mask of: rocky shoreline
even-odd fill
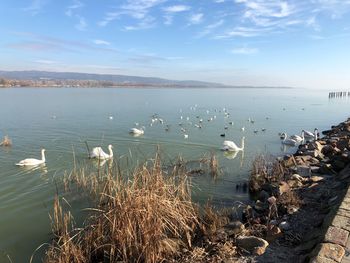
[[[249,189],[257,198],[253,205],[244,207],[242,223],[245,227],[242,237],[238,235],[236,245],[242,249],[244,257],[239,261],[246,262],[340,262],[345,252],[344,248],[333,247],[324,245],[325,236],[329,235],[329,227],[347,191],[350,180],[350,117],[347,121],[343,122],[327,131],[323,131],[324,137],[317,140],[300,145],[295,154],[278,158],[274,161],[268,161],[262,158],[256,160],[253,166],[253,170],[249,183]],[[256,236],[255,241],[261,242],[252,248],[239,241],[248,233]],[[338,240],[342,232],[334,234]],[[318,255],[323,248],[323,257]]]

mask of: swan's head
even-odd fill
[[[113,149],[113,147],[110,143],[110,145],[108,145],[108,149]]]
[[[47,150],[43,148],[44,149],[41,149],[42,154],[43,153]]]

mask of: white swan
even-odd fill
[[[131,129],[130,129],[129,133],[135,135],[140,135],[144,134],[144,128],[139,129],[137,128],[133,128]]]
[[[244,148],[244,143],[245,137],[242,137],[241,146],[242,147],[238,147],[233,141],[225,141],[224,140],[223,145],[221,149],[225,151],[231,151],[233,152],[238,151],[242,151]]]
[[[113,152],[112,150],[113,146],[108,144],[109,154],[105,153],[101,147],[94,147],[90,153],[89,156],[89,158],[95,158],[103,160],[109,159],[113,157]]]
[[[315,128],[313,133],[309,131],[305,130],[303,130],[305,138],[310,139],[312,139],[317,140],[318,138],[318,130],[319,129]]]
[[[299,143],[300,143],[305,140],[304,133],[304,131],[302,131],[300,136],[298,135],[292,135],[291,134],[290,139],[297,141]]]
[[[299,143],[295,140],[290,138],[287,138],[287,134],[286,133],[282,133],[283,141],[282,139],[282,144],[293,146],[296,146],[296,144]]]
[[[35,166],[37,165],[44,164],[46,160],[45,157],[45,149],[42,149],[41,152],[42,157],[41,160],[32,158],[28,158],[20,161],[21,162],[16,163],[17,166]]]

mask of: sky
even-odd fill
[[[232,85],[275,86],[287,86],[320,89],[338,90],[350,88],[350,0],[99,0],[0,0],[0,70],[41,70],[67,72],[78,72],[158,77],[177,80],[196,80],[214,82]]]

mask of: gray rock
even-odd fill
[[[265,251],[269,244],[266,240],[253,236],[239,236],[238,238],[237,236],[236,242],[237,246],[246,251],[254,255],[261,255],[265,253]]]
[[[237,235],[241,233],[245,230],[245,227],[243,223],[239,221],[233,221],[224,226],[225,231],[229,236],[233,235]]]
[[[311,175],[311,170],[309,166],[305,165],[298,165],[297,168],[297,173],[303,177],[310,177]]]
[[[260,191],[258,195],[258,199],[264,202],[268,199],[270,195],[264,190]]]
[[[279,225],[279,228],[284,231],[287,231],[291,229],[291,225],[286,221],[282,221]]]
[[[259,212],[261,212],[267,209],[268,209],[268,204],[266,202],[262,202],[259,200],[257,200],[254,206],[255,210]]]

